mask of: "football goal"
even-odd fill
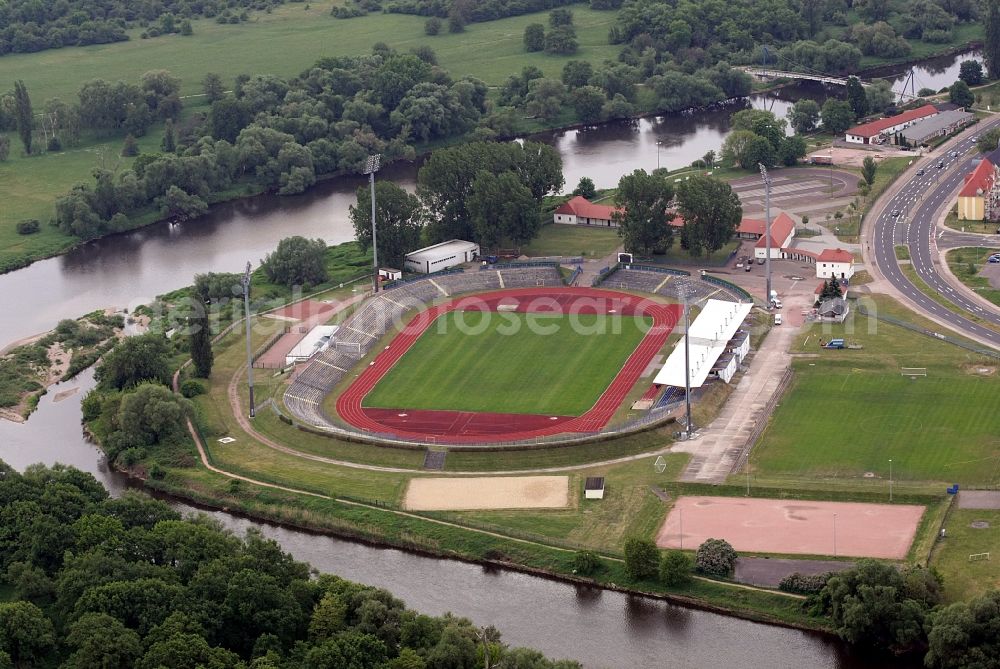
[[[901,376],[906,376],[912,378],[923,377],[927,376],[927,368],[907,367],[902,367],[901,370]]]
[[[970,554],[969,557],[969,562],[986,561],[990,561],[990,555],[989,551],[984,553]]]

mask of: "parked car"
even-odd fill
[[[778,313],[774,315],[774,325],[781,325],[783,321],[782,316],[782,314]]]
[[[995,264],[1000,263],[1000,256],[992,256],[988,258],[988,263]]]
[[[752,263],[747,263],[745,267],[745,271],[748,272],[750,272],[751,271],[753,266]]]

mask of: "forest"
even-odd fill
[[[91,475],[62,465],[29,467],[22,475],[0,461],[0,669],[58,667],[69,669],[470,669],[486,666],[502,669],[571,669],[580,665],[569,661],[551,662],[534,650],[507,647],[494,627],[479,628],[466,619],[451,616],[433,617],[416,613],[386,590],[356,584],[329,574],[319,575],[255,531],[237,538],[206,516],[185,518],[162,502],[132,491],[114,500]]]

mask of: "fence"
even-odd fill
[[[570,276],[565,279],[565,284],[569,286],[573,285],[582,273],[582,266],[578,265],[573,271]]]
[[[704,273],[701,278],[708,283],[718,286],[728,291],[741,299],[741,301],[753,302],[754,298],[748,291],[737,285],[726,280],[713,276]]]
[[[259,347],[254,352],[251,359],[252,363],[255,368],[263,368],[263,365],[258,365],[257,362],[279,339],[290,332],[290,328],[283,328],[282,331],[273,334]]]
[[[413,277],[404,279],[400,279],[390,282],[384,283],[381,289],[386,291],[408,284],[426,280],[435,276],[441,276],[464,273],[464,268],[450,268],[441,271],[435,272],[431,275],[420,275]]]
[[[623,265],[619,268],[641,271],[653,272],[677,276],[692,276],[689,271],[653,265],[648,265],[632,263]]]
[[[598,276],[592,281],[592,287],[597,287],[616,272],[622,267],[621,263],[617,263],[614,265],[609,267],[605,267],[599,270]]]
[[[870,312],[867,308],[862,305],[857,305],[858,313],[868,317],[874,318],[880,321],[885,322],[955,345],[983,356],[991,357],[996,359],[1000,359],[1000,352],[978,347],[972,344],[953,337],[929,330],[887,315],[875,314]]]
[[[555,261],[517,261],[513,262],[497,263],[490,265],[480,266],[480,270],[526,269],[548,267],[559,268],[560,263]]]
[[[763,410],[760,418],[755,424],[750,434],[744,444],[740,455],[734,462],[731,472],[735,474],[747,463],[752,448],[766,427],[773,412],[777,405],[781,400],[790,385],[793,375],[793,370],[790,366],[780,379],[777,387]]]

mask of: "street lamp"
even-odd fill
[[[659,140],[657,142],[656,140],[657,154],[657,170],[661,169],[660,168],[660,148],[663,142]]]
[[[893,487],[892,464],[892,459],[889,459],[889,501],[892,502],[893,500]]]
[[[373,292],[377,293],[379,289],[379,271],[377,249],[376,220],[375,193],[375,174],[380,168],[381,154],[373,154],[368,157],[364,171],[364,174],[368,175],[370,183],[371,203],[372,244],[373,250]]]
[[[770,196],[771,182],[765,165],[759,162],[759,170],[760,170],[765,190],[765,219],[766,225],[765,229],[766,245],[765,267],[766,281],[766,300],[769,308],[770,307],[772,291],[771,262],[771,226],[770,203]]]
[[[837,529],[836,527],[837,513],[833,513],[833,556],[837,558]]]
[[[683,300],[684,326],[684,348],[685,370],[685,392],[686,414],[686,427],[687,439],[691,439],[693,423],[692,425],[691,400],[690,368],[689,325],[689,309],[687,289],[686,286],[681,289]]]
[[[683,550],[683,512],[681,508],[678,508],[679,520],[679,546],[680,550]]]
[[[248,260],[242,282],[245,312],[246,334],[247,368],[247,374],[249,393],[249,418],[255,418],[255,406],[253,376],[253,365],[251,335],[250,300],[251,263]]]

